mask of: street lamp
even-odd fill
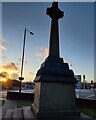
[[[26,35],[26,31],[30,33],[32,35],[34,34],[25,28],[24,32],[24,36],[23,49],[22,58],[21,71],[21,77],[19,77],[20,83],[20,87],[19,92],[21,92],[21,81],[24,80],[24,77],[22,77],[23,71],[23,67],[24,59],[25,47],[25,43]]]

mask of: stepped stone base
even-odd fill
[[[35,76],[34,82],[55,82],[60,83],[60,82],[64,83],[73,84],[77,83],[77,81],[74,77],[74,74],[72,70],[68,68],[70,67],[69,66],[68,63],[64,63],[62,58],[52,57],[47,57],[45,60],[45,62],[41,64],[41,68],[37,71],[36,78]]]
[[[31,106],[28,106],[21,108],[9,109],[7,110],[4,116],[2,116],[2,120],[36,120],[31,109]]]

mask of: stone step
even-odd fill
[[[35,118],[32,112],[31,106],[25,106],[27,107],[23,107],[23,110],[24,120],[31,119],[31,120],[35,120]]]
[[[3,106],[2,107],[2,117],[4,117],[6,112],[7,112],[8,109],[12,109],[17,108],[17,101],[13,100],[6,100]]]
[[[28,119],[35,120],[35,118],[32,112],[31,107],[32,106],[25,106],[22,108],[8,109],[5,114],[2,120],[27,120]]]
[[[14,111],[14,109],[8,109],[6,113],[5,114],[4,118],[2,119],[4,120],[9,119],[7,120],[12,120],[12,116]]]
[[[22,108],[15,108],[14,111],[13,115],[13,119],[11,120],[23,120],[23,113]]]

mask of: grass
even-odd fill
[[[2,104],[2,100],[0,100],[0,107]]]
[[[79,111],[89,116],[94,117],[96,118],[96,109],[86,108],[78,108]]]
[[[0,105],[3,105],[5,101],[6,100],[0,100]]]
[[[18,100],[17,103],[17,107],[20,108],[24,106],[31,106],[33,102],[32,100]]]

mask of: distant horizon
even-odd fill
[[[22,83],[34,83],[36,82],[29,80],[31,81],[22,81]],[[19,82],[19,79],[9,79],[11,80],[15,80]],[[91,81],[86,81],[86,83],[91,83]],[[92,81],[95,83],[96,83],[96,81]],[[0,80],[1,83],[3,81],[1,80]],[[83,81],[80,82],[83,83]]]

